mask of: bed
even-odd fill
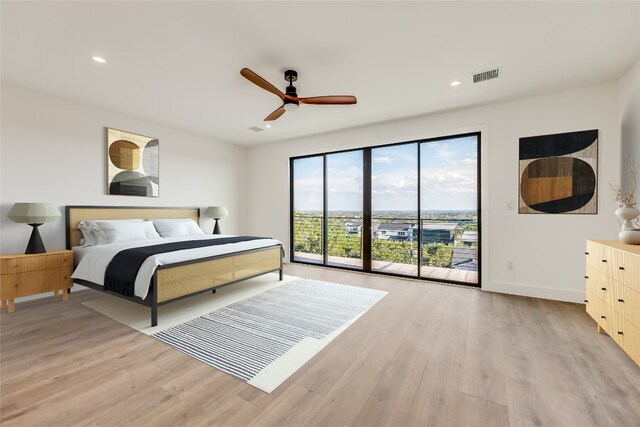
[[[148,291],[145,296],[127,296],[105,290],[101,284],[88,280],[74,279],[75,283],[150,307],[152,327],[158,325],[158,306],[162,305],[204,292],[214,292],[218,288],[272,272],[279,272],[279,280],[283,278],[282,261],[282,247],[279,242],[265,238],[260,247],[251,248],[247,245],[240,245],[231,252],[205,256],[200,255],[196,258],[169,262],[155,267],[148,285]],[[93,249],[81,248],[82,233],[77,227],[81,221],[94,220],[137,219],[149,220],[154,219],[177,219],[190,218],[197,222],[199,218],[199,208],[124,207],[100,206],[66,206],[66,249],[73,249],[76,256],[88,257]]]

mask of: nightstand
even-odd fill
[[[45,253],[37,254],[6,254],[0,255],[0,299],[2,308],[6,307],[8,302],[9,313],[14,312],[14,299],[25,296],[48,292],[53,292],[54,296],[58,297],[58,291],[62,291],[62,300],[67,302],[68,296],[67,291],[73,284],[71,277],[73,266],[73,252],[69,250],[54,250]]]

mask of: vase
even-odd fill
[[[634,206],[638,203],[623,203],[615,212],[616,216],[618,216],[623,222],[621,231],[623,231],[626,229],[633,229],[634,225],[632,221],[640,215],[640,210]]]
[[[629,244],[636,245],[640,245],[640,228],[631,228],[629,229],[624,229],[619,233],[619,237],[622,242]]]

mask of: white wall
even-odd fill
[[[289,199],[288,158],[293,156],[475,131],[482,131],[482,179],[483,263],[482,283],[485,290],[580,302],[584,299],[585,240],[590,238],[615,239],[617,234],[617,222],[613,212],[615,206],[608,191],[608,183],[617,181],[620,171],[620,128],[617,122],[617,84],[612,83],[567,92],[438,114],[424,116],[260,146],[250,149],[248,159],[249,181],[249,234],[268,234],[288,243]],[[517,206],[518,192],[518,141],[520,137],[599,128],[598,215],[519,215],[516,210],[506,210],[508,201]],[[509,272],[506,268],[508,261],[514,262],[515,270]]]
[[[220,222],[222,230],[227,233],[242,233],[246,224],[246,149],[158,124],[79,104],[3,83],[1,89],[1,143],[0,204],[1,252],[24,252],[32,227],[14,223],[5,216],[14,202],[50,202],[56,204],[63,216],[58,222],[44,224],[40,230],[46,249],[65,248],[64,205],[190,206],[225,205],[231,214]],[[106,195],[106,134],[105,127],[111,127],[158,138],[160,142],[160,196],[156,198]],[[201,218],[201,224],[209,233],[214,225],[212,219]]]
[[[629,155],[634,159],[636,165],[640,167],[640,61],[638,61],[629,71],[622,76],[618,82],[618,105],[619,123],[621,130],[622,152],[622,161]],[[623,184],[627,183],[628,177],[626,165],[625,163],[621,171],[621,181]],[[636,200],[640,200],[640,193],[636,190]]]

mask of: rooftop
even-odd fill
[[[378,230],[393,231],[402,230],[406,230],[410,229],[415,226],[413,225],[415,224],[405,223],[382,223],[378,228]]]

